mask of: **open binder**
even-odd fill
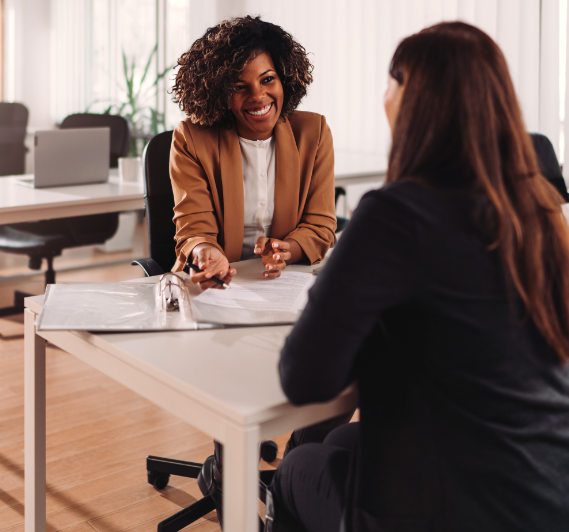
[[[258,259],[237,264],[238,273],[227,290],[210,289],[203,292],[189,281],[189,276],[183,273],[175,274],[169,273],[139,282],[103,283],[77,283],[48,285],[42,311],[38,319],[37,330],[85,330],[103,332],[175,330],[191,330],[238,326],[290,324],[295,322],[305,304],[308,290],[314,279],[311,273],[287,269],[280,278],[273,280],[262,280],[262,266]]]

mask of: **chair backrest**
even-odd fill
[[[544,176],[560,193],[566,202],[569,201],[569,194],[552,144],[546,136],[538,133],[530,133],[541,171]]]
[[[78,113],[67,116],[60,124],[60,128],[78,128],[101,127],[110,127],[110,167],[115,169],[118,165],[118,158],[127,156],[129,151],[130,135],[128,123],[124,117],[118,115],[104,114]]]
[[[24,174],[25,170],[25,157],[26,153],[25,140],[29,115],[27,107],[20,103],[12,102],[0,102],[0,175]]]
[[[169,159],[173,133],[170,129],[153,137],[146,146],[143,155],[143,164],[146,189],[145,194],[146,210],[149,234],[150,256],[166,271],[170,271],[175,261],[175,226],[172,220],[174,201],[169,172]]]

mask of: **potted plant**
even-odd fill
[[[123,77],[121,85],[121,91],[124,95],[121,101],[110,103],[101,112],[105,114],[115,114],[123,116],[129,124],[130,134],[130,141],[129,158],[122,158],[131,160],[119,160],[119,172],[128,179],[136,179],[139,174],[140,162],[140,156],[147,141],[158,133],[166,129],[164,113],[156,110],[156,96],[159,84],[172,69],[172,65],[165,68],[153,77],[149,76],[150,70],[157,53],[157,45],[154,45],[141,70],[134,57],[130,57],[122,50],[122,65]]]

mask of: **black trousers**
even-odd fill
[[[348,424],[353,415],[354,411],[342,415],[301,429],[295,430],[291,435],[286,445],[285,456],[293,449],[300,445],[308,443],[321,443],[331,431],[343,425]],[[216,465],[221,469],[222,459],[222,447],[220,443],[216,441],[214,447],[214,452],[216,460]]]
[[[291,451],[280,464],[271,486],[274,506],[274,521],[273,532],[335,532],[339,531],[342,514],[346,503],[346,487],[351,457],[356,448],[359,437],[359,423],[350,423],[339,427],[330,433],[321,444],[307,443]]]
[[[284,455],[286,456],[290,451],[300,445],[308,443],[322,443],[331,431],[348,423],[351,419],[355,411],[350,411],[350,412],[334,418],[317,423],[317,424],[293,431],[287,443]]]
[[[303,447],[311,444],[316,445],[323,441],[331,431],[338,427],[345,426],[350,420],[353,415],[353,411],[342,415],[308,427],[294,431],[290,437],[285,450],[285,456],[292,452],[292,450],[299,446]],[[216,484],[220,489],[221,485],[223,456],[223,446],[218,442],[214,440],[214,453],[215,459],[212,474]],[[221,522],[222,518],[221,513],[218,516]]]

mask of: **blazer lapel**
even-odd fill
[[[233,129],[221,128],[219,136],[220,140],[220,163],[223,197],[223,221],[224,249],[229,262],[238,261],[241,257],[244,233],[244,197],[243,178],[242,159],[238,136]]]
[[[298,222],[298,215],[300,180],[300,164],[298,148],[288,119],[284,121],[279,120],[274,130],[275,140],[275,187],[274,210],[271,232],[271,236],[282,239],[296,227]]]

